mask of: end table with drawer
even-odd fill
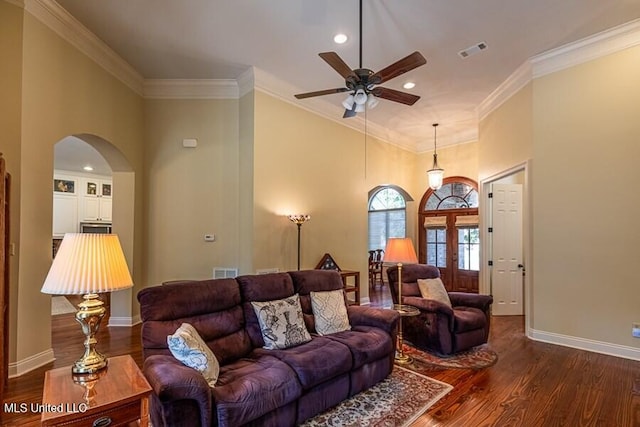
[[[140,427],[147,427],[149,423],[149,398],[151,387],[130,355],[108,358],[108,367],[96,373],[82,376],[73,375],[70,366],[51,370],[45,373],[41,422],[43,426],[115,426],[126,425],[139,420]]]

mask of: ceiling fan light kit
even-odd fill
[[[347,110],[351,110],[355,101],[354,99],[354,95],[350,94],[342,103],[342,104]]]
[[[412,105],[419,100],[419,96],[379,86],[380,84],[399,76],[420,66],[426,64],[426,59],[417,51],[399,60],[377,72],[362,67],[362,0],[360,0],[359,15],[360,31],[359,68],[351,69],[340,57],[336,52],[323,52],[318,55],[345,79],[345,87],[330,89],[299,94],[294,95],[297,99],[301,99],[338,93],[349,92],[349,96],[341,103],[345,108],[344,118],[353,117],[359,112],[363,112],[368,108],[374,108],[378,102],[376,97],[407,105]]]

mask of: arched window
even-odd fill
[[[406,197],[401,189],[397,189],[391,186],[377,188],[370,196],[368,211],[368,250],[385,249],[386,245],[387,239],[391,237],[406,237]]]

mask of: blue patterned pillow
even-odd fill
[[[310,292],[312,306],[312,310],[314,315],[316,332],[320,335],[326,335],[351,329],[348,317],[343,290],[333,290],[335,291],[315,292]]]
[[[194,327],[188,323],[184,323],[171,335],[167,336],[167,344],[173,356],[185,365],[194,369],[201,373],[211,388],[214,387],[218,378],[220,367],[217,359],[211,350],[202,339]]]
[[[311,337],[305,325],[298,294],[292,296],[284,299],[262,302],[251,302],[259,322],[263,339],[265,349],[282,349],[292,347],[310,341]]]

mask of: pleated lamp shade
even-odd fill
[[[389,238],[385,247],[384,260],[385,264],[389,262],[394,263],[414,264],[418,263],[417,256],[414,247],[410,238]]]
[[[64,237],[41,290],[42,293],[63,295],[80,294],[94,294],[115,291],[128,288],[134,285],[117,235],[113,234],[67,233]]]

